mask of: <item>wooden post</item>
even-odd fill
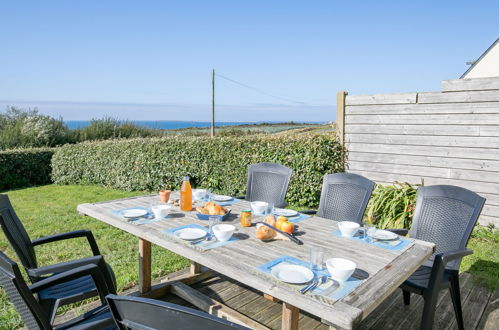
[[[210,136],[213,137],[215,136],[215,71],[213,68],[212,73],[212,108],[211,125]]]
[[[298,329],[299,317],[299,309],[296,307],[289,304],[285,302],[283,302],[282,307],[282,330],[296,330]]]
[[[347,93],[347,92],[343,91],[339,91],[337,94],[337,100],[336,123],[336,135],[340,143],[344,146],[345,130],[345,101]]]
[[[195,262],[191,261],[190,270],[190,274],[195,275],[195,274],[199,274],[201,271],[201,265]]]
[[[142,294],[149,292],[151,289],[151,244],[149,241],[139,238],[139,289]]]

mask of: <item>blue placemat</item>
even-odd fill
[[[221,206],[229,206],[235,203],[241,201],[238,199],[234,198],[228,201],[212,201],[215,203]]]
[[[293,217],[289,217],[288,220],[289,222],[294,223],[301,222],[299,221],[305,220],[311,217],[310,215],[306,215],[306,214],[299,213],[298,216]]]
[[[229,206],[235,203],[240,201],[239,199],[233,198],[231,200],[225,201],[212,201],[215,203],[221,206]],[[207,202],[210,200],[206,199],[195,199],[193,198],[194,201],[201,202]]]
[[[405,248],[410,245],[414,240],[400,237],[397,245],[392,245],[388,242],[394,242],[392,241],[377,241],[370,238],[365,238],[361,237],[358,233],[352,237],[342,237],[340,230],[335,230],[337,231],[331,232],[332,235],[365,243],[371,245],[390,250],[395,251],[399,251]]]
[[[302,214],[303,213],[298,213],[298,215],[293,217],[288,217],[288,221],[292,223],[296,223],[307,219],[311,217],[310,215]],[[263,214],[255,213],[254,215],[258,217],[265,217],[265,215]],[[278,216],[274,214],[274,215],[277,219]]]
[[[337,286],[332,286],[324,288],[317,287],[306,294],[319,295],[334,300],[338,300],[347,295],[363,282],[362,280],[351,277],[348,280],[342,283],[335,282]],[[271,272],[274,267],[281,264],[290,264],[303,266],[308,268],[310,266],[309,262],[304,261],[290,256],[282,256],[256,268],[258,270],[273,278]],[[319,271],[314,271],[315,276],[318,277],[330,274],[326,269]],[[294,287],[298,290],[305,286],[304,284],[298,285],[294,285],[288,284],[292,287]],[[275,279],[275,280],[280,282],[279,280]]]
[[[124,220],[129,222],[135,224],[139,225],[152,223],[158,221],[164,220],[169,218],[169,216],[168,216],[161,218],[155,218],[154,214],[153,213],[150,209],[143,207],[133,207],[129,208],[125,208],[111,211],[111,213],[119,216],[123,218]],[[143,217],[132,219],[126,218],[122,216],[122,212],[127,210],[131,210],[132,209],[142,209],[147,211],[149,213]]]
[[[176,231],[187,228],[195,228],[203,230],[208,232],[208,228],[202,226],[197,224],[189,224],[162,231],[163,233],[176,240],[194,248],[205,250],[216,248],[238,241],[240,239],[233,235],[228,241],[222,242],[217,240],[207,241],[199,241],[192,243],[190,241],[186,241],[179,238],[175,235]]]

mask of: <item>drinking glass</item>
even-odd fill
[[[312,246],[310,252],[310,266],[311,270],[315,271],[319,271],[323,269],[324,254],[324,250],[322,247],[316,246]]]
[[[372,241],[371,236],[376,232],[376,228],[375,225],[369,222],[364,222],[363,231],[363,238],[367,241],[369,242]]]
[[[205,191],[205,195],[204,200],[208,202],[211,201],[211,195],[212,197],[211,189],[206,189]]]
[[[265,210],[265,215],[273,214],[274,210],[274,203],[268,202]]]
[[[213,226],[219,223],[220,223],[220,221],[221,217],[216,215],[211,215],[213,216],[209,216],[208,221],[209,228],[208,235],[208,240],[212,240],[214,238],[213,229],[212,231]]]

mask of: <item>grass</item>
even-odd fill
[[[32,239],[42,236],[79,229],[89,229],[94,233],[102,254],[111,265],[116,274],[119,292],[136,284],[138,280],[137,261],[137,239],[133,236],[89,217],[84,217],[77,214],[76,207],[80,203],[103,201],[140,195],[145,192],[126,192],[93,186],[68,186],[48,185],[39,187],[29,188],[6,192],[9,196],[19,217],[23,222]],[[467,248],[473,249],[474,254],[463,259],[461,270],[472,274],[475,283],[482,285],[494,290],[498,287],[499,261],[499,231],[482,227],[477,227],[472,234]],[[84,239],[75,239],[57,243],[52,243],[36,249],[39,266],[92,255]],[[187,260],[166,250],[153,245],[153,267],[152,272],[154,279],[187,266]],[[12,329],[22,326],[22,321],[2,290],[0,288],[0,329]],[[5,237],[0,233],[0,249],[10,257],[17,260]]]
[[[473,250],[473,254],[463,259],[460,270],[462,272],[469,272],[472,276],[473,281],[477,284],[487,287],[492,290],[499,289],[499,230],[485,227],[476,227],[473,232],[467,246],[469,249]]]
[[[28,233],[32,239],[51,234],[70,231],[78,229],[90,229],[95,236],[101,252],[116,274],[118,290],[121,291],[134,285],[138,282],[137,259],[138,251],[137,238],[131,235],[89,217],[80,216],[76,211],[76,206],[81,203],[103,201],[122,198],[144,194],[144,192],[126,192],[92,186],[66,186],[49,185],[37,187],[15,190],[7,192],[16,211],[25,226]],[[85,239],[73,239],[36,248],[38,262],[40,266],[92,255]],[[165,249],[153,246],[153,257],[152,275],[156,278],[185,267],[189,264],[187,260]],[[4,293],[0,288],[0,329],[11,329],[22,326],[22,321]],[[0,249],[10,257],[18,261],[16,256],[2,232],[0,236]]]

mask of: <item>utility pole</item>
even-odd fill
[[[212,69],[212,110],[211,123],[211,127],[210,136],[213,137],[215,136],[215,69]]]

